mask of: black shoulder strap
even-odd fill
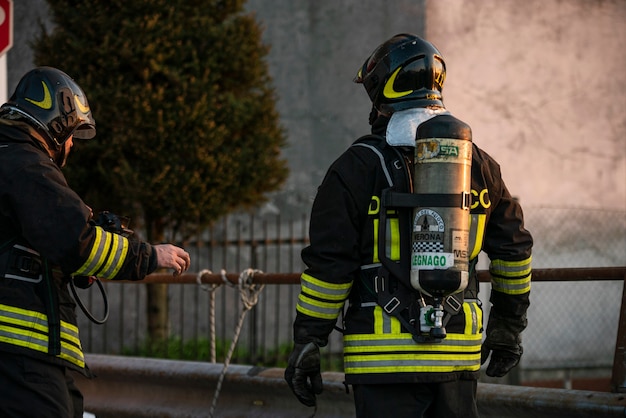
[[[410,173],[405,160],[401,154],[395,147],[388,145],[384,137],[374,134],[370,134],[361,137],[354,142],[352,146],[361,146],[369,148],[379,156],[381,167],[387,178],[389,186],[398,192],[409,192],[409,179]]]

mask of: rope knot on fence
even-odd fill
[[[263,273],[262,271],[250,268],[247,268],[240,273],[237,284],[233,284],[228,280],[226,270],[222,269],[220,273],[223,283],[231,287],[238,289],[243,308],[240,314],[238,323],[236,327],[231,345],[224,361],[222,372],[219,377],[213,400],[209,414],[210,418],[214,416],[214,412],[226,372],[229,365],[241,331],[246,314],[250,310],[257,304],[259,296],[265,285],[263,284],[254,283],[254,275]],[[206,274],[212,274],[210,270],[205,269],[199,272],[196,279],[202,290],[211,292],[210,314],[211,320],[211,360],[215,364],[215,340],[216,336],[215,331],[215,309],[214,292],[221,284],[214,284],[207,286],[202,284],[202,277]]]

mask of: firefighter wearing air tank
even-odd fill
[[[354,81],[363,85],[373,105],[370,115],[371,134],[358,139],[330,166],[314,200],[310,223],[310,245],[301,252],[305,264],[294,324],[294,346],[284,376],[297,398],[305,405],[315,406],[322,387],[319,349],[327,344],[329,335],[338,324],[343,334],[345,383],[352,385],[357,417],[477,417],[476,386],[481,364],[488,360],[487,375],[502,376],[518,363],[522,353],[521,334],[525,327],[530,288],[532,236],[524,227],[522,209],[503,183],[498,163],[472,141],[470,127],[450,114],[444,107],[441,93],[447,70],[441,54],[432,44],[413,34],[399,34],[380,45],[362,65]],[[481,250],[489,256],[492,281],[490,298],[491,310],[483,344],[483,320],[475,268]]]

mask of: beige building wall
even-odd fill
[[[396,33],[411,32],[427,38],[441,50],[447,62],[448,75],[444,91],[444,103],[454,114],[472,126],[475,142],[500,161],[509,189],[528,207],[552,206],[561,208],[626,209],[626,32],[626,0],[616,0],[373,0],[247,0],[246,10],[255,14],[264,29],[264,41],[272,47],[267,60],[279,99],[278,108],[290,143],[284,154],[289,159],[291,175],[283,191],[275,196],[266,210],[288,213],[307,212],[326,168],[354,140],[368,131],[367,117],[370,105],[362,86],[351,83],[356,71],[376,46]],[[46,1],[42,0],[15,1],[14,46],[8,53],[8,88],[11,93],[21,75],[32,66],[32,53],[28,45],[40,28],[33,23],[40,19],[48,25]]]
[[[514,0],[427,0],[426,37],[438,46],[446,58],[448,73],[444,97],[447,107],[472,126],[475,140],[501,162],[506,180],[510,188],[526,205],[626,210],[626,3],[622,0],[602,1]]]
[[[520,198],[526,206],[553,206],[564,208],[626,209],[626,70],[626,2],[619,0],[590,1],[586,0],[451,0],[329,1],[294,2],[286,0],[250,0],[247,6],[265,27],[264,40],[273,47],[268,59],[279,97],[279,110],[288,133],[290,146],[285,153],[291,162],[292,175],[278,204],[282,208],[307,208],[326,168],[357,137],[368,132],[367,117],[369,101],[362,87],[351,83],[356,70],[377,45],[397,33],[412,32],[429,39],[442,51],[448,66],[448,75],[444,91],[444,102],[452,112],[472,126],[476,142],[499,160],[511,192]]]

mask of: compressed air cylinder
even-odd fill
[[[469,217],[471,189],[472,138],[470,126],[450,115],[446,114],[435,117],[418,126],[416,138],[414,173],[414,193],[418,195],[420,205],[413,210],[411,264],[411,283],[413,287],[431,296],[440,298],[465,290],[469,276]]]

